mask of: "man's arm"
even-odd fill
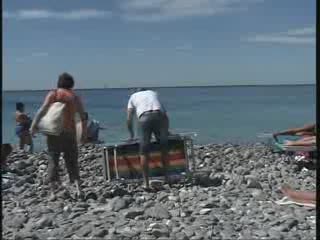
[[[52,98],[54,94],[55,93],[51,91],[47,96],[43,104],[38,111],[35,116],[30,128],[31,133],[34,134],[36,132],[37,126],[40,120],[45,114],[48,110],[52,101]]]
[[[130,134],[130,138],[132,139],[134,138],[133,123],[133,118],[134,110],[133,108],[129,108],[127,111],[127,126]]]
[[[294,135],[301,132],[308,132],[312,131],[315,127],[315,124],[311,124],[307,125],[303,126],[305,127],[299,128],[294,128],[279,132],[275,133],[274,132],[274,136],[281,135]]]

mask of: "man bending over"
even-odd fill
[[[127,115],[127,124],[131,139],[135,138],[134,137],[133,124],[133,116],[135,111],[138,119],[138,130],[140,134],[139,138],[140,142],[140,158],[144,180],[145,188],[149,189],[149,169],[148,164],[150,157],[149,155],[151,138],[153,132],[158,142],[160,142],[161,154],[161,159],[166,182],[169,183],[167,171],[168,165],[167,158],[167,154],[168,132],[169,122],[167,114],[165,110],[159,100],[158,95],[155,91],[144,89],[142,88],[137,90],[134,94],[132,94],[128,102]]]

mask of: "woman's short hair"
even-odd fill
[[[71,89],[74,87],[74,80],[72,76],[73,75],[71,75],[67,73],[62,73],[59,77],[57,86],[58,88]]]
[[[23,110],[24,106],[25,105],[21,102],[17,102],[16,105],[16,110],[21,111]]]

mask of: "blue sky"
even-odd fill
[[[315,1],[289,0],[107,0],[62,0],[58,1],[48,0],[3,0],[3,39],[4,61],[3,90],[28,89],[49,89],[55,87],[57,78],[60,73],[66,71],[75,76],[77,88],[101,88],[106,84],[110,87],[157,86],[229,85],[248,84],[315,84]]]

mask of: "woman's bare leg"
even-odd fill
[[[24,150],[25,141],[24,137],[25,138],[24,136],[20,136],[19,141],[19,148],[20,150]]]
[[[308,201],[315,202],[316,200],[316,192],[308,191],[296,191],[292,189],[292,188],[287,185],[283,185],[281,189],[282,192],[286,195],[293,199],[296,199],[304,201]]]
[[[307,146],[314,145],[316,142],[316,137],[314,136],[310,137],[306,137],[302,139],[294,141],[285,141],[285,145],[288,146]]]

